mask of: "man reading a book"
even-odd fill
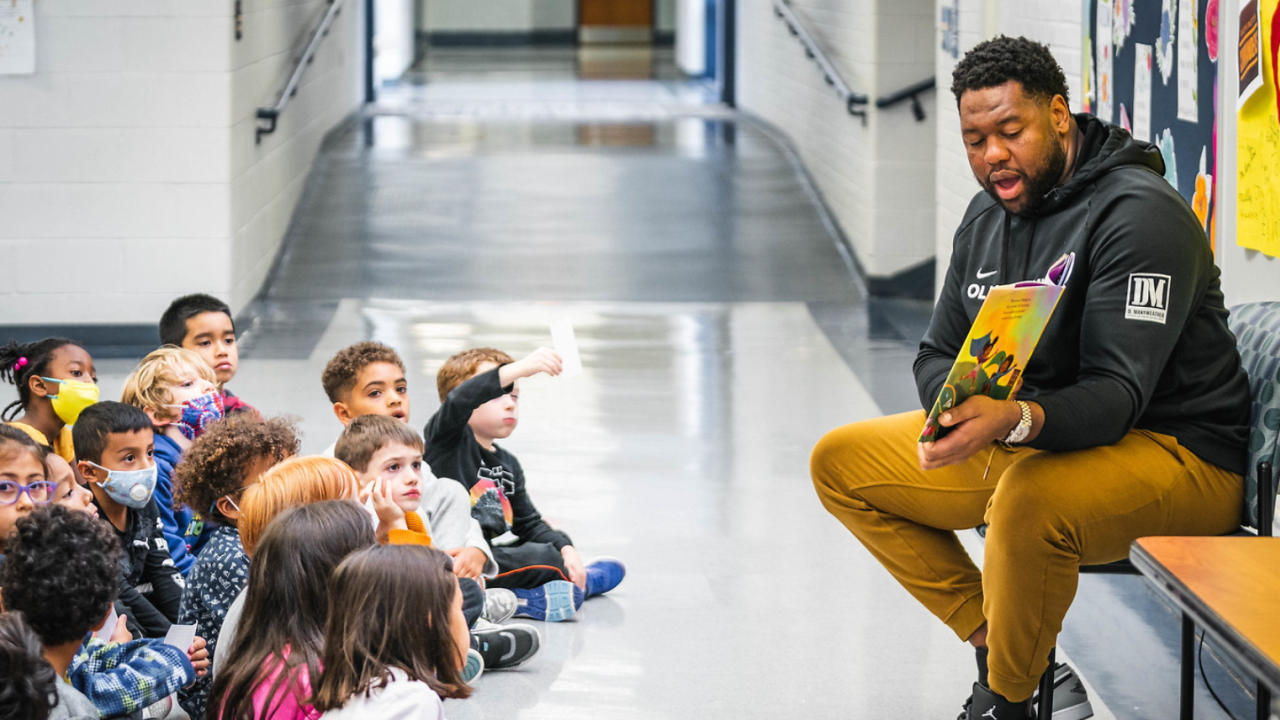
[[[1249,389],[1227,321],[1219,277],[1203,228],[1187,203],[1163,177],[1165,164],[1157,148],[1091,115],[1070,113],[1065,75],[1046,47],[1023,38],[1001,37],[979,44],[958,63],[952,79],[967,157],[980,187],[955,234],[953,256],[929,327],[913,366],[922,408],[932,408],[990,287],[1041,278],[1064,253],[1075,253],[1074,270],[1011,399],[972,396],[940,415],[945,436],[919,443],[926,416],[924,409],[843,426],[827,434],[812,452],[811,473],[820,500],[913,596],[977,651],[978,679],[961,718],[1030,718],[1033,692],[1076,592],[1079,566],[1125,559],[1132,540],[1147,535],[1211,535],[1229,532],[1241,521]],[[954,533],[987,523],[983,572],[978,571]]]

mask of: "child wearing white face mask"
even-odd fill
[[[156,505],[151,499],[156,480],[156,468],[153,458],[153,435],[151,421],[142,410],[122,403],[106,401],[91,406],[82,413],[73,430],[78,457],[78,470],[88,483],[101,517],[108,521],[119,538],[125,554],[120,599],[138,630],[146,637],[163,637],[176,619],[182,590],[182,580],[170,557]]]
[[[210,527],[210,536],[187,577],[179,613],[179,624],[195,624],[203,630],[210,655],[216,653],[223,623],[229,609],[249,580],[249,561],[240,538],[238,527],[243,490],[274,465],[298,452],[299,441],[292,423],[280,418],[264,420],[254,412],[241,412],[216,423],[197,439],[187,451],[175,474],[178,501],[197,509]],[[205,717],[211,678],[205,676],[179,694],[179,702],[192,718]]]
[[[176,567],[183,576],[189,572],[208,537],[203,522],[197,513],[208,509],[175,506],[173,478],[175,468],[181,461],[184,453],[209,425],[223,418],[224,408],[214,371],[200,355],[190,350],[167,346],[149,353],[126,380],[121,399],[125,403],[142,409],[151,420],[155,431],[155,458],[157,469],[155,500],[170,553]]]

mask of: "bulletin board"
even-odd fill
[[[1240,58],[1261,56],[1261,62],[1250,63],[1246,60],[1233,70],[1235,85],[1231,90],[1237,113],[1237,245],[1280,257],[1280,154],[1280,111],[1277,99],[1277,45],[1280,41],[1280,11],[1275,0],[1258,0],[1255,4],[1242,2],[1241,36],[1233,39],[1241,47]],[[1261,82],[1241,82],[1242,68],[1251,64]],[[1244,46],[1252,39],[1256,42],[1253,50],[1247,52]]]
[[[1217,164],[1217,0],[1088,0],[1084,3],[1083,42],[1084,109],[1107,122],[1125,127],[1138,139],[1156,144],[1166,162],[1166,179],[1190,203],[1213,246],[1217,234],[1214,219],[1218,185],[1214,175]]]

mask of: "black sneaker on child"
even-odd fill
[[[540,636],[537,630],[529,625],[522,624],[500,625],[490,623],[482,619],[472,628],[472,646],[481,653],[486,670],[495,670],[516,667],[533,657],[540,649]]]
[[[1015,703],[1009,701],[980,683],[974,683],[973,693],[965,705],[965,710],[957,720],[1034,720],[1030,699]]]

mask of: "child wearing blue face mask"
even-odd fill
[[[174,471],[186,451],[209,425],[223,418],[224,408],[214,371],[200,355],[190,350],[166,345],[148,354],[125,381],[122,397],[124,403],[140,408],[152,421],[155,432],[156,487],[154,496],[171,557],[180,573],[185,577],[194,564],[196,556],[210,536],[201,518],[193,509],[175,501]]]
[[[151,419],[141,409],[118,402],[104,401],[89,407],[81,414],[73,430],[80,474],[87,480],[101,517],[107,520],[119,538],[125,554],[119,599],[133,622],[145,637],[163,637],[177,618],[182,591],[182,579],[170,557],[157,508],[152,496],[156,481],[156,467],[153,458],[153,435]]]
[[[4,408],[0,418],[26,433],[39,444],[50,447],[69,463],[75,459],[71,429],[83,409],[99,400],[99,392],[92,358],[84,348],[66,338],[48,338],[25,344],[12,341],[0,348],[0,378],[15,385],[19,395],[18,399]]]

